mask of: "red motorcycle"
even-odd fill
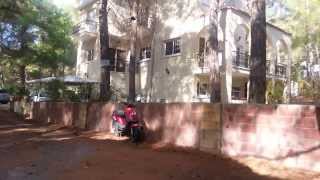
[[[113,132],[118,136],[128,135],[132,141],[136,143],[142,141],[144,136],[143,124],[137,117],[135,106],[131,104],[126,104],[124,108],[119,110],[114,111],[112,115],[112,124]]]

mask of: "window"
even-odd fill
[[[244,85],[244,98],[247,99],[248,85],[247,87],[248,82],[247,81]]]
[[[175,39],[169,40],[165,42],[165,55],[170,55],[179,54],[181,52],[180,45],[180,40],[182,39],[179,38]]]
[[[239,87],[232,87],[232,99],[240,99],[241,97],[241,88]]]
[[[209,87],[208,83],[198,82],[197,85],[197,96],[205,96],[209,94],[208,91],[209,93]]]
[[[140,58],[141,60],[146,59],[150,59],[151,57],[151,47],[145,47],[147,48],[142,48],[140,52]]]
[[[116,52],[116,72],[125,72],[126,64],[125,62],[127,53],[126,51],[120,50],[118,49]]]
[[[199,41],[199,56],[202,57],[204,56],[206,43],[205,38],[200,38]]]
[[[127,52],[122,50],[113,48],[109,48],[109,56],[108,58],[110,61],[109,67],[108,67],[110,71],[121,72],[125,72],[126,65],[125,60],[126,62],[126,58]]]
[[[87,60],[90,61],[94,60],[94,49],[90,49],[92,50],[88,50],[87,53]]]

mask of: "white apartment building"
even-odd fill
[[[138,36],[137,47],[140,55],[136,60],[136,89],[137,95],[149,102],[209,102],[210,96],[210,72],[207,54],[210,22],[212,21],[212,12],[213,8],[209,0],[178,0],[174,1],[168,0],[145,0],[146,2],[137,18],[138,25],[137,38]],[[249,79],[250,69],[249,64],[250,48],[250,17],[248,8],[245,0],[225,0],[218,9],[219,15],[218,19],[219,57],[221,84],[221,95],[223,103],[246,103],[248,99]],[[109,0],[109,28],[111,52],[110,64],[114,69],[111,73],[111,86],[123,94],[128,94],[128,65],[130,54],[130,18],[130,10],[126,0]],[[81,21],[74,31],[74,38],[78,44],[77,75],[82,77],[100,81],[100,75],[101,69],[105,62],[101,61],[100,54],[98,23],[98,8],[99,4],[97,0],[78,0],[78,6],[81,16]],[[284,96],[288,95],[290,91],[291,41],[291,34],[271,24],[267,24],[267,79],[273,82],[278,81],[282,82],[286,85]],[[94,94],[99,94],[98,86]]]

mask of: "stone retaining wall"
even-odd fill
[[[315,106],[289,105],[230,105],[195,103],[183,103],[163,104],[156,103],[152,104],[138,104],[137,109],[139,118],[145,122],[147,130],[147,140],[154,143],[170,144],[176,146],[193,148],[212,153],[221,153],[231,156],[253,156],[267,159],[284,164],[286,166],[320,171],[320,139],[319,128],[320,108]],[[117,105],[110,103],[36,103],[31,106],[33,119],[43,122],[60,123],[67,126],[74,126],[89,130],[111,132],[111,116],[113,111]]]
[[[311,169],[316,171],[320,171],[320,140],[319,127],[320,111],[319,107],[312,106],[292,105],[280,105],[276,106],[264,105],[225,105],[223,109],[223,128],[222,149],[223,153],[232,156],[252,156],[265,158],[282,163],[289,167],[301,168],[306,169]]]

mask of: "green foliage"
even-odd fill
[[[301,65],[300,67],[299,63],[294,64],[291,68],[291,80],[295,82],[296,82],[300,81],[298,80],[301,79]]]
[[[274,87],[272,81],[268,81],[267,86],[267,99],[269,104],[276,104],[283,103],[284,101],[283,95],[284,93],[284,83],[280,81],[275,81],[274,83]]]
[[[15,80],[20,76],[25,75],[28,77],[39,78],[42,76],[46,76],[56,75],[65,66],[72,66],[74,63],[74,46],[70,37],[72,26],[72,22],[70,17],[67,13],[53,5],[47,0],[18,0],[14,1],[10,0],[0,0],[0,62],[1,66],[6,66],[11,69],[9,73],[5,73],[5,84],[14,84],[17,86],[24,86],[24,78],[19,81]],[[19,69],[19,67],[26,66],[26,70]],[[0,71],[4,71],[2,68]]]
[[[68,101],[75,102],[80,102],[80,98],[81,99],[79,95],[80,94],[78,94],[73,90],[65,90],[64,93],[64,99]]]
[[[319,100],[320,98],[320,80],[318,79],[319,80],[309,81],[303,80],[299,81],[299,90],[302,96],[308,99]]]
[[[64,86],[63,82],[59,81],[60,80],[57,80],[50,82],[47,84],[47,88],[46,91],[51,99],[53,100],[57,100],[61,99],[64,91]]]
[[[320,0],[283,0],[284,5],[288,8],[290,14],[285,18],[277,19],[272,22],[292,33],[293,37],[293,42],[294,54],[296,59],[301,57],[305,55],[306,51],[306,45],[320,46],[320,28],[319,24],[320,4]]]

